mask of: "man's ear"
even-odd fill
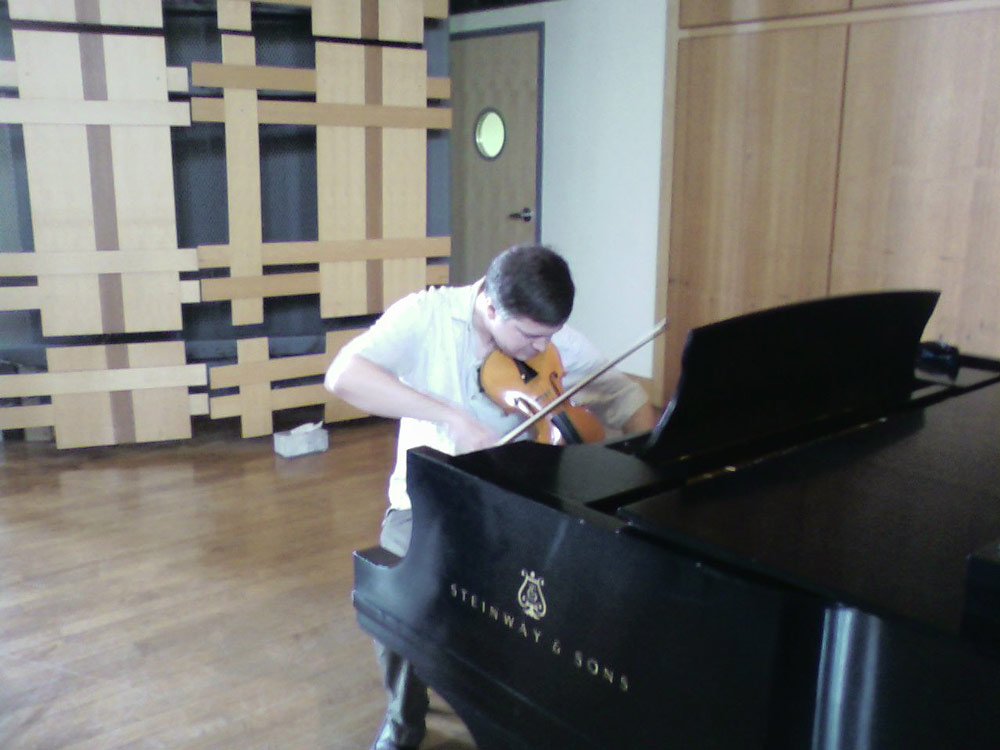
[[[488,295],[484,295],[485,307],[486,316],[491,323],[496,320],[498,316],[498,310]]]

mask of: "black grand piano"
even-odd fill
[[[464,719],[481,749],[643,748],[1000,749],[1000,363],[920,339],[938,293],[906,291],[836,297],[763,311],[695,329],[688,336],[676,393],[653,433],[599,444],[558,447],[521,442],[453,458],[424,448],[409,453],[409,485],[414,507],[413,540],[404,559],[375,548],[356,553],[354,603],[362,628],[411,660],[421,675]]]

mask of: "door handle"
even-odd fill
[[[530,207],[526,207],[517,212],[508,214],[508,218],[520,220],[526,223],[531,221],[533,218],[533,213]]]

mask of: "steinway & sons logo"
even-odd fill
[[[512,614],[499,605],[490,602],[468,588],[454,582],[449,585],[450,597],[459,604],[470,608],[510,633],[517,635],[525,642],[544,649],[554,658],[565,659],[582,676],[589,676],[625,694],[631,689],[628,675],[619,672],[610,665],[580,650],[571,650],[565,647],[561,639],[547,634],[540,628],[540,621],[546,616],[548,609],[543,589],[545,583],[543,578],[526,569],[522,569],[520,584],[516,591],[515,600],[519,609],[528,620],[521,616]]]
[[[534,571],[528,572],[522,568],[521,574],[524,578],[518,592],[517,601],[524,613],[535,620],[541,620],[546,614],[546,604],[542,590],[544,580],[536,577]]]

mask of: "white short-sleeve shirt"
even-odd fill
[[[505,414],[479,387],[479,374],[482,358],[477,357],[475,333],[472,326],[474,302],[482,281],[463,287],[439,287],[411,294],[390,306],[370,329],[346,345],[341,354],[357,354],[389,371],[410,387],[462,408],[502,435],[524,420],[523,416]],[[573,400],[588,407],[608,427],[620,428],[647,400],[642,388],[618,370],[610,370],[582,389]],[[395,468],[389,480],[388,497],[392,509],[410,508],[410,499],[406,490],[406,451],[413,447],[428,446],[452,455],[455,451],[455,440],[444,424],[403,417],[400,421]],[[551,338],[561,357],[565,373],[562,385],[569,387],[601,366],[605,361],[593,345],[581,334],[568,326],[564,326]]]

